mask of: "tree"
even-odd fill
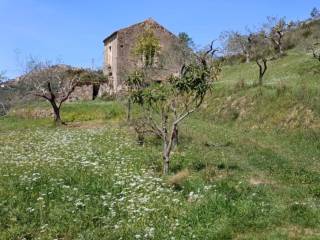
[[[232,31],[230,32],[224,32],[221,37],[224,40],[225,44],[224,48],[226,52],[227,55],[243,55],[246,59],[246,63],[250,63],[250,50],[249,52],[250,46],[250,37],[247,35],[243,35],[238,32]]]
[[[250,34],[251,44],[250,49],[250,53],[252,57],[256,63],[259,68],[259,74],[258,83],[261,87],[263,83],[263,78],[268,68],[267,64],[269,60],[269,58],[273,53],[273,49],[269,39],[265,37],[265,33],[262,31],[259,32],[254,34]]]
[[[138,61],[136,61],[136,70],[128,74],[127,78],[125,83],[129,94],[127,105],[127,120],[130,121],[131,119],[131,103],[132,101],[131,96],[133,92],[143,88],[146,84],[145,82],[141,82],[141,79],[150,79],[154,71],[160,67],[155,63],[157,58],[159,61],[161,47],[160,46],[160,41],[155,35],[151,28],[147,28],[138,38],[133,49],[133,53],[136,58],[138,58]]]
[[[319,31],[315,31],[309,39],[308,39],[304,42],[306,50],[311,52],[314,59],[318,60],[320,63],[320,33]]]
[[[0,73],[0,83],[2,83],[6,81],[7,79],[6,75],[5,77],[5,72],[3,71],[1,72]]]
[[[137,91],[138,91],[144,87],[144,81],[143,83],[144,75],[143,71],[139,70],[136,70],[129,74],[127,79],[126,81],[127,89],[129,94],[127,106],[127,121],[130,121],[131,119],[131,114],[132,94]]]
[[[93,84],[105,80],[101,73],[98,71],[87,70],[85,69],[73,68],[63,65],[52,65],[48,63],[37,62],[32,64],[32,69],[26,74],[22,77],[23,82],[27,85],[32,95],[42,98],[49,102],[52,107],[54,115],[54,121],[56,125],[60,125],[63,123],[61,119],[60,110],[64,102],[66,102],[74,91],[76,87],[89,84]]]
[[[132,93],[133,103],[140,107],[140,122],[149,130],[161,138],[163,147],[162,155],[163,161],[163,174],[168,174],[171,154],[174,144],[175,136],[179,124],[197,110],[203,102],[206,95],[212,88],[214,81],[216,80],[221,69],[219,63],[216,62],[211,55],[214,51],[211,43],[210,49],[206,52],[197,54],[196,60],[191,63],[182,66],[179,76],[169,76],[167,80],[160,83],[153,83]],[[144,75],[139,76],[143,78],[138,82],[145,82]]]
[[[186,48],[193,49],[195,48],[195,44],[190,36],[185,32],[182,32],[178,34],[178,37],[181,42]]]
[[[134,51],[135,55],[139,57],[143,65],[147,67],[152,67],[155,63],[155,61],[161,48],[160,45],[160,41],[155,35],[151,28],[147,28],[138,38],[133,51]]]
[[[318,8],[314,7],[311,12],[310,14],[312,18],[312,19],[316,19],[320,18],[320,10]]]
[[[320,40],[319,42],[315,42],[311,48],[312,53],[314,58],[320,62]]]
[[[283,45],[283,41],[286,29],[287,29],[287,25],[284,17],[279,19],[275,17],[267,17],[268,21],[265,25],[264,28],[265,26],[266,37],[270,39],[274,46],[277,51],[278,55],[281,56],[284,54]]]
[[[4,103],[6,103],[5,99],[2,98],[2,96],[0,96],[0,116],[6,115],[8,111],[7,107],[5,106],[6,104]],[[1,91],[2,86],[3,88],[2,83],[6,81],[8,79],[5,76],[5,72],[0,72],[0,91]]]

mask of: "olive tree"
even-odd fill
[[[138,89],[132,92],[133,103],[137,105],[140,109],[139,120],[149,130],[161,138],[162,142],[163,174],[168,174],[171,154],[174,144],[175,136],[179,124],[187,118],[199,108],[203,102],[207,94],[212,88],[214,82],[217,78],[221,69],[219,63],[212,58],[211,54],[214,50],[211,43],[210,49],[206,52],[197,54],[196,58],[193,62],[183,65],[178,76],[170,75],[167,80],[160,83],[153,82],[143,88]],[[141,78],[139,82],[146,82],[145,75],[140,75]]]
[[[4,82],[7,78],[5,76],[5,72],[0,72],[0,83]]]
[[[5,115],[7,114],[8,110],[5,103],[6,102],[2,97],[1,95],[0,98],[0,116]],[[0,91],[1,93],[1,88],[5,87],[1,84],[7,80],[7,79],[5,75],[5,72],[0,72]]]
[[[103,75],[98,71],[89,70],[85,69],[73,68],[63,65],[52,65],[49,63],[44,63],[40,62],[33,65],[33,68],[26,74],[21,79],[24,84],[26,84],[31,94],[37,97],[42,98],[49,102],[52,108],[54,115],[54,122],[57,126],[63,124],[61,117],[60,111],[62,106],[69,98],[74,91],[77,86],[92,84],[99,82],[105,81]]]
[[[305,46],[305,50],[311,53],[314,59],[320,62],[320,33],[319,31],[315,31],[310,38],[306,39],[305,43],[304,41]]]
[[[320,40],[316,41],[315,39],[310,45],[309,49],[312,51],[312,55],[314,59],[318,60],[320,63]]]
[[[320,43],[316,43],[315,42],[314,47],[313,49],[312,47],[313,57],[319,61],[320,63]]]
[[[277,52],[278,56],[282,56],[284,54],[283,43],[284,38],[287,28],[287,24],[284,17],[279,19],[275,17],[269,17],[267,18],[267,22],[264,26],[264,29],[266,33],[266,35],[265,36],[270,39],[273,45]]]
[[[227,55],[241,55],[245,57],[246,61],[246,63],[249,63],[251,58],[250,53],[250,48],[251,40],[250,35],[245,35],[238,32],[232,31],[228,32],[224,32],[221,37],[221,38],[224,43],[224,48]]]
[[[261,87],[263,84],[263,78],[268,68],[268,62],[273,54],[273,48],[271,43],[269,39],[265,37],[265,33],[262,31],[259,32],[254,34],[249,35],[251,39],[250,52],[252,58],[256,63],[259,69],[259,74],[258,83]]]

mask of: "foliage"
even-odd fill
[[[320,18],[320,10],[318,8],[314,7],[311,12],[310,15],[313,19],[317,19]]]
[[[270,62],[265,78],[269,82],[260,89],[250,87],[256,78],[255,63],[223,67],[221,79],[215,86],[215,94],[208,96],[199,111],[180,125],[180,145],[174,149],[171,159],[172,176],[160,177],[162,166],[158,153],[163,149],[153,137],[148,137],[143,146],[138,146],[131,130],[121,122],[122,116],[106,120],[105,116],[111,116],[121,108],[119,102],[96,101],[67,103],[62,109],[63,119],[78,121],[61,128],[53,129],[50,119],[24,119],[14,116],[0,117],[0,141],[4,147],[0,148],[0,230],[2,239],[60,239],[156,239],[292,239],[317,239],[320,231],[319,190],[319,158],[320,152],[319,131],[320,101],[318,77],[312,73],[319,66],[310,56],[302,52],[289,51],[288,55]],[[293,107],[302,103],[311,109],[318,118],[314,128],[307,128],[303,125],[294,129],[281,127]],[[234,104],[241,118],[234,120],[223,118],[220,122],[217,117],[229,99],[242,99],[249,98],[246,107]],[[240,79],[244,79],[247,87],[234,91],[234,84]],[[277,85],[283,81],[288,89],[281,95],[277,96]],[[43,103],[39,103],[39,108],[49,108]],[[306,86],[302,91],[303,81]]]
[[[136,44],[134,48],[134,54],[139,57],[143,64],[144,65],[148,67],[154,65],[155,61],[155,59],[159,54],[161,48],[159,39],[156,37],[152,29],[151,28],[147,28],[138,38]]]
[[[178,35],[178,37],[180,41],[186,48],[193,49],[195,48],[195,44],[191,37],[185,32],[180,32]]]
[[[142,120],[145,126],[146,126],[163,140],[163,157],[164,161],[163,170],[164,174],[168,174],[169,168],[170,154],[172,149],[177,131],[178,124],[200,107],[207,93],[212,89],[213,83],[217,78],[220,71],[220,67],[208,54],[214,51],[211,44],[210,50],[199,56],[197,61],[183,66],[179,77],[171,75],[167,80],[161,83],[151,83],[147,86],[143,88],[139,88],[132,92],[130,97],[134,103],[141,107]],[[146,79],[143,79],[144,75],[138,74],[134,74],[131,81],[141,83],[146,82]],[[142,79],[135,80],[137,76]]]
[[[0,141],[5,144],[5,148],[1,148],[0,191],[1,212],[0,217],[0,230],[2,239],[38,238],[43,239],[65,238],[106,239],[149,239],[232,239],[240,236],[244,239],[271,239],[275,236],[285,239],[290,239],[293,230],[297,238],[318,238],[320,215],[317,205],[319,196],[319,173],[317,157],[320,155],[318,133],[301,129],[296,131],[282,131],[265,128],[253,128],[254,121],[247,127],[243,124],[221,123],[194,115],[181,126],[183,134],[182,139],[183,148],[176,149],[172,159],[172,169],[181,169],[168,178],[158,178],[158,168],[162,165],[158,161],[159,146],[150,144],[137,146],[128,129],[108,121],[105,125],[88,127],[89,123],[82,123],[79,127],[51,128],[50,122],[45,119],[34,120],[11,117],[0,119]],[[88,103],[71,103],[70,114],[74,111],[81,112],[84,104],[93,109],[97,107],[95,102]],[[102,104],[110,104],[101,101],[102,108],[108,109]],[[198,168],[200,162],[204,167]],[[175,187],[167,186],[167,182]],[[280,110],[273,108],[276,113]],[[232,141],[229,145],[223,144]]]

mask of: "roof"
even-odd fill
[[[148,24],[152,25],[156,25],[160,27],[166,31],[170,34],[174,36],[175,36],[174,34],[169,31],[161,25],[154,20],[155,19],[149,18],[143,21],[132,25],[125,28],[120,29],[114,32],[104,39],[103,42],[104,43],[110,39],[111,38],[118,34],[118,33],[134,27],[141,25]]]

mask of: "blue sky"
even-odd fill
[[[94,63],[95,68],[101,66],[103,57],[103,47],[102,40],[113,31],[151,17],[174,33],[187,32],[199,46],[204,46],[212,40],[217,38],[222,31],[231,30],[245,31],[246,26],[253,28],[263,23],[267,16],[286,16],[287,20],[299,20],[308,18],[313,7],[320,7],[320,0],[200,0],[195,1],[181,0],[160,0],[156,1],[148,0],[125,0],[119,1],[111,0],[0,0],[0,27],[1,31],[0,44],[0,71],[5,70],[10,78],[19,75],[23,69],[23,63],[27,56],[31,55],[42,60],[61,61],[66,64],[77,66],[90,67]]]

